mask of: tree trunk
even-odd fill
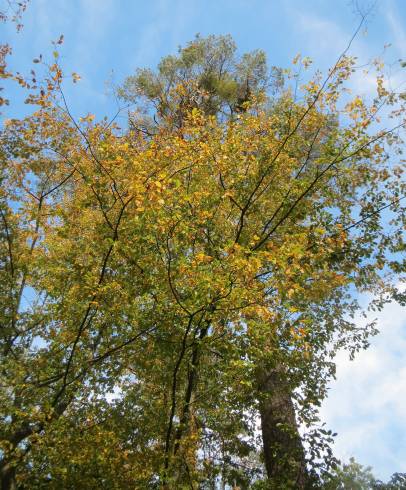
[[[282,365],[270,370],[262,370],[258,377],[258,386],[260,397],[260,410],[263,444],[264,460],[268,478],[272,484],[272,488],[285,488],[304,489],[306,485],[307,475],[304,450],[295,415],[295,411],[291,395],[291,391],[284,375],[284,371]]]
[[[191,362],[190,368],[187,379],[187,385],[185,394],[184,403],[178,429],[175,437],[174,454],[177,453],[183,434],[183,432],[188,430],[191,417],[192,417],[192,408],[191,410],[192,399],[197,386],[198,376],[198,372],[200,357],[200,342],[206,337],[209,326],[208,324],[203,328],[201,329],[198,338],[198,342],[193,346]]]
[[[1,490],[16,490],[17,486],[16,487],[15,471],[15,467],[10,465],[9,463],[3,462],[0,467],[0,474]]]

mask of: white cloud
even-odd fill
[[[406,319],[405,309],[393,302],[376,315],[380,334],[372,340],[370,348],[359,353],[354,361],[348,360],[348,354],[341,352],[337,357],[337,381],[332,383],[329,397],[322,406],[321,417],[331,429],[338,432],[336,443],[336,454],[346,461],[352,455],[364,465],[372,465],[378,478],[387,479],[394,471],[405,471],[406,449]]]
[[[343,30],[338,24],[333,21],[323,18],[313,13],[295,11],[296,22],[299,29],[306,34],[305,44],[304,48],[305,48],[317,53],[318,59],[321,56],[327,56],[330,62],[332,54],[332,50],[342,51],[348,43],[350,37],[348,33]]]
[[[356,69],[346,84],[346,88],[350,89],[352,94],[360,95],[371,101],[377,94],[377,73],[371,61],[379,57],[387,58],[394,55],[398,58],[402,56],[406,57],[406,31],[399,20],[399,14],[392,3],[388,0],[387,8],[381,7],[382,15],[389,27],[393,38],[388,40],[393,41],[390,49],[382,51],[374,43],[375,38],[366,28],[371,19],[368,18],[353,40],[357,27],[357,18],[353,16],[349,17],[349,23],[340,22],[331,15],[327,17],[320,14],[314,9],[302,10],[288,5],[287,10],[295,25],[295,32],[299,37],[300,46],[303,55],[308,55],[315,60],[315,66],[326,73],[328,68],[332,67],[342,53],[349,47],[347,54],[356,57]],[[384,73],[384,87],[390,90],[399,90],[405,87],[405,78],[404,71],[398,71],[399,65],[388,63]],[[387,111],[383,110],[380,115],[382,119],[386,117]],[[384,44],[382,39],[382,49]]]
[[[385,10],[385,17],[388,24],[391,30],[393,38],[393,42],[397,50],[402,57],[406,57],[406,31],[399,19],[400,19],[399,13],[397,12],[393,2],[387,2],[387,7]]]
[[[362,31],[358,32],[357,36],[352,40],[357,25],[352,23],[350,26],[342,26],[333,20],[321,16],[312,12],[292,10],[291,14],[295,20],[296,28],[301,34],[301,48],[304,55],[308,55],[314,59],[318,68],[326,70],[332,67],[338,59],[341,54],[348,48],[348,55],[356,56],[358,60],[356,64],[363,65],[368,62],[371,56],[368,45]],[[376,95],[376,78],[371,74],[365,74],[363,69],[357,69],[346,86],[354,93],[370,97]]]
[[[182,41],[182,35],[185,29],[194,17],[194,11],[196,6],[194,1],[176,0],[169,2],[166,0],[158,0],[153,3],[151,20],[143,25],[137,38],[134,43],[135,47],[135,52],[134,57],[131,61],[132,66],[131,68],[148,66],[154,61],[158,53],[171,54]],[[165,42],[167,46],[162,45]]]

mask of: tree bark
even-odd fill
[[[175,437],[174,454],[177,453],[182,438],[183,432],[188,430],[191,417],[191,408],[192,398],[197,387],[199,363],[200,359],[200,342],[206,337],[209,326],[208,324],[203,328],[201,329],[198,338],[198,342],[193,346],[191,362],[190,368],[187,379],[187,385],[185,393],[184,403],[178,429]]]
[[[3,463],[0,467],[0,474],[1,490],[16,490],[17,486],[16,485],[16,477],[15,479],[16,474],[15,467],[7,463]]]
[[[306,488],[307,473],[304,450],[296,419],[294,406],[291,395],[291,390],[284,374],[282,365],[275,368],[261,371],[258,377],[258,386],[260,401],[260,411],[263,445],[264,460],[268,478],[273,488],[292,488],[301,490]]]

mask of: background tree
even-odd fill
[[[155,72],[150,69],[138,69],[135,75],[127,77],[123,85],[118,90],[119,97],[128,102],[136,105],[138,111],[130,115],[130,124],[152,131],[154,126],[164,124],[170,127],[181,128],[188,113],[195,108],[210,116],[227,119],[247,109],[247,104],[256,98],[261,99],[266,96],[271,80],[264,51],[258,50],[237,57],[235,44],[231,36],[210,36],[203,38],[198,35],[195,40],[180,48],[178,56],[170,55],[162,59]],[[276,86],[276,80],[280,78],[280,73],[275,67],[272,86]]]
[[[364,467],[360,464],[356,462],[354,458],[350,458],[349,463],[342,465],[335,470],[333,474],[326,477],[323,482],[322,488],[329,489],[352,489],[356,490],[383,489],[388,489],[399,490],[403,488],[405,484],[405,474],[395,473],[386,484],[375,478],[370,467]]]

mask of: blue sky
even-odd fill
[[[0,35],[14,47],[13,67],[26,71],[32,59],[40,54],[49,57],[52,50],[51,42],[64,33],[65,41],[61,49],[61,63],[66,73],[77,72],[83,77],[79,84],[67,86],[66,93],[69,105],[76,116],[91,112],[100,117],[114,115],[117,106],[114,98],[109,95],[106,82],[118,84],[138,67],[155,66],[162,56],[176,51],[177,47],[192,39],[197,34],[232,34],[241,52],[259,48],[266,50],[270,65],[287,67],[298,52],[314,58],[315,66],[324,70],[331,65],[346,46],[359,21],[349,0],[152,0],[148,2],[139,0],[32,0],[23,20],[25,28],[18,35],[12,26],[0,26],[4,33]],[[406,352],[406,315],[397,305],[389,305],[378,317],[382,332],[373,342],[369,350],[360,354],[355,362],[349,362],[346,353],[338,357],[337,382],[332,383],[329,398],[322,408],[322,417],[333,430],[338,432],[336,450],[339,457],[347,458],[353,454],[360,463],[372,465],[378,477],[386,479],[395,471],[406,471]],[[363,62],[381,54],[385,44],[392,43],[384,57],[389,66],[401,58],[406,59],[406,0],[377,0],[376,7],[366,23],[367,32],[362,31],[353,44],[351,52]],[[352,84],[355,91],[367,94],[373,90],[373,82],[367,76],[357,76]],[[24,106],[17,105],[9,109],[7,116],[22,113]],[[396,85],[399,75],[393,67],[390,74]]]

